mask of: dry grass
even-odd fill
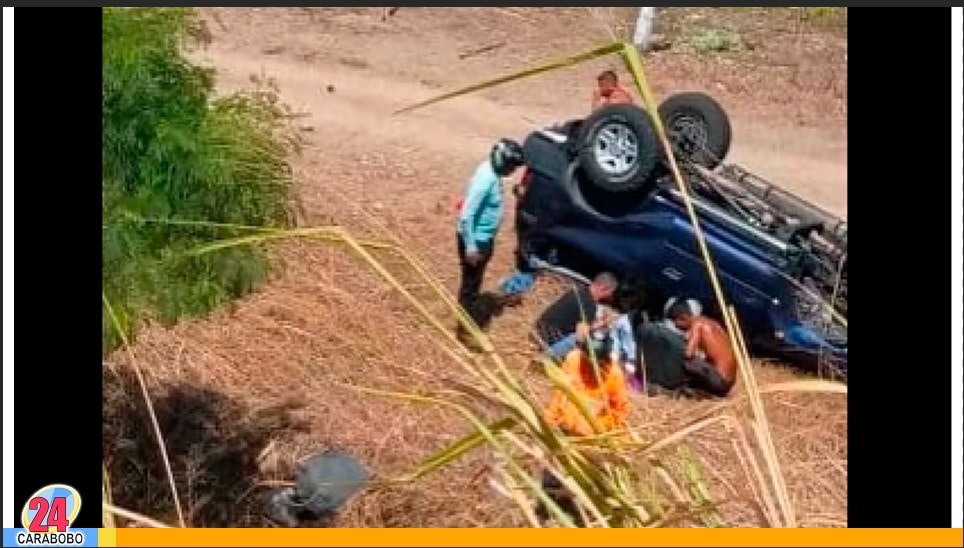
[[[687,82],[714,85],[713,94],[724,100],[737,102],[739,97],[752,97],[762,110],[780,109],[778,116],[812,124],[823,118],[846,119],[847,65],[846,13],[834,8],[675,8],[660,10],[656,31],[665,35],[674,45],[670,51],[653,55],[646,62],[660,73],[657,82]]]
[[[213,424],[188,425],[178,433],[188,438],[179,444],[168,435],[168,443],[181,446],[182,461],[175,465],[183,489],[197,465],[194,446],[216,447],[221,437],[243,429],[239,424],[240,416],[252,413],[252,408],[233,410],[243,402],[267,407],[284,398],[302,399],[303,407],[296,412],[311,431],[311,437],[291,437],[281,428],[234,452],[249,461],[271,444],[273,456],[261,471],[253,467],[222,482],[251,486],[261,478],[247,476],[264,473],[268,479],[285,478],[296,460],[325,446],[347,447],[384,476],[400,475],[423,456],[425,448],[437,447],[465,432],[465,423],[434,408],[400,406],[395,402],[356,393],[343,387],[353,385],[420,390],[442,386],[450,360],[397,298],[361,264],[346,257],[343,250],[316,244],[286,243],[277,249],[278,261],[287,265],[284,277],[263,292],[206,321],[185,323],[171,330],[145,329],[137,345],[152,364],[149,382],[157,399],[170,390],[170,380],[205,389],[205,396],[194,399],[213,403],[215,408],[209,410]],[[417,485],[377,488],[362,498],[369,501],[345,515],[355,515],[361,525],[400,526],[422,514],[469,525],[478,517],[471,508],[456,516],[439,511],[447,506],[447,492],[436,480]],[[127,440],[111,431],[123,417],[106,417],[105,444],[143,446],[150,438]],[[124,397],[128,406],[138,405],[130,389],[105,386],[105,397]],[[113,462],[114,476],[126,466],[145,467],[152,454],[130,457],[131,464]],[[121,506],[143,508],[143,500],[114,495]],[[258,517],[245,517],[239,524],[257,525]],[[131,428],[127,435],[145,436],[143,429]],[[120,369],[128,363],[121,355],[114,365]],[[183,404],[165,412],[174,416]],[[108,399],[105,409],[119,406]]]
[[[147,327],[138,342],[138,355],[149,364],[147,378],[172,456],[177,486],[185,496],[190,526],[268,526],[258,514],[258,493],[264,482],[284,480],[300,458],[325,446],[348,448],[377,472],[374,484],[345,510],[336,526],[431,527],[521,526],[526,523],[521,513],[490,486],[499,464],[491,452],[478,450],[445,469],[409,484],[384,481],[411,472],[422,459],[470,431],[472,426],[456,414],[435,407],[403,403],[351,390],[348,386],[368,386],[396,392],[445,393],[470,379],[454,365],[450,350],[388,283],[341,246],[307,241],[282,242],[273,249],[282,274],[264,290],[206,319],[169,328]],[[800,525],[846,523],[846,400],[840,396],[811,391],[811,385],[786,383],[787,371],[759,368],[776,447]],[[767,505],[762,466],[748,461],[746,393],[740,388],[726,404],[642,397],[636,400],[631,424],[645,439],[658,440],[685,431],[683,440],[696,456],[710,497],[729,526],[762,526],[775,521],[772,501]],[[127,489],[114,492],[117,503],[171,523],[174,519],[170,496],[157,485],[164,477],[149,429],[137,426],[149,424],[135,384],[105,380],[105,443],[113,477]],[[527,366],[533,348],[520,334],[527,332],[537,311],[559,293],[565,283],[546,278],[527,302],[496,320],[491,336],[519,380],[539,397],[548,395],[548,381]],[[445,316],[445,303],[430,299],[430,288],[398,259],[380,252],[383,262],[436,315]],[[331,196],[334,203],[367,229],[366,235],[387,237],[384,224]],[[104,376],[130,369],[130,355],[113,355]],[[667,526],[701,523],[685,513],[660,523]],[[686,475],[675,461],[666,467],[678,478]],[[726,417],[693,429],[705,417]],[[423,239],[414,241],[414,249],[433,247]],[[667,496],[685,500],[684,488]],[[278,418],[278,402],[291,402]],[[178,396],[188,386],[195,396]],[[250,417],[270,417],[265,425]],[[223,459],[239,463],[225,468]],[[206,453],[228,453],[216,459]]]
[[[472,431],[470,423],[456,414],[428,405],[405,403],[348,388],[359,385],[397,392],[445,393],[472,379],[454,363],[448,346],[388,283],[342,246],[310,241],[285,241],[271,248],[279,274],[264,290],[225,307],[208,319],[185,322],[173,327],[145,326],[135,347],[171,459],[171,471],[182,499],[186,523],[195,526],[265,526],[256,504],[263,487],[288,479],[295,461],[326,446],[348,448],[375,472],[375,481],[339,516],[336,526],[381,527],[497,527],[526,525],[524,512],[492,487],[502,465],[491,450],[478,449],[445,468],[409,484],[389,481],[413,471],[423,459]],[[738,386],[731,402],[693,402],[660,397],[635,399],[631,425],[651,443],[684,432],[660,451],[665,467],[681,490],[663,493],[670,499],[694,501],[707,493],[727,526],[761,526],[775,520],[757,476],[767,474],[765,467],[748,459],[746,446],[754,442],[745,426],[749,415],[743,386]],[[798,524],[805,527],[846,525],[846,397],[789,385],[797,376],[786,369],[755,366],[769,423]],[[115,505],[128,511],[111,513],[123,527],[137,522],[136,512],[168,524],[178,522],[146,409],[127,354],[115,352],[105,363],[105,451]],[[437,272],[444,285],[454,287],[450,226],[433,219],[424,199],[442,198],[437,189],[423,189],[421,209],[363,215],[355,203],[366,181],[403,179],[421,187],[428,174],[389,158],[377,166],[365,165],[307,200],[311,223],[337,221],[362,239],[398,240]],[[532,349],[524,336],[537,312],[557,294],[562,284],[547,279],[523,305],[497,318],[490,335],[515,377],[539,398],[548,394],[549,380],[528,366]],[[380,252],[377,257],[435,315],[454,328],[455,320],[426,284],[397,258]],[[661,525],[706,525],[705,519],[681,511],[662,520]],[[664,55],[653,60],[661,74],[677,70]],[[679,447],[687,447],[699,465],[698,469],[680,460]],[[506,272],[509,267],[508,254],[501,253],[491,272]],[[686,71],[707,62],[694,58]],[[768,385],[790,390],[768,392]]]
[[[151,371],[154,398],[169,404],[157,405],[169,446],[175,447],[174,468],[180,490],[189,489],[188,507],[209,506],[210,512],[189,511],[189,523],[197,526],[266,525],[256,512],[258,483],[285,478],[295,461],[318,448],[284,422],[252,427],[252,410],[238,409],[237,401],[259,401],[264,409],[284,398],[298,400],[296,413],[318,444],[349,448],[378,472],[375,484],[346,510],[337,524],[356,526],[518,526],[525,523],[520,513],[502,500],[488,484],[498,466],[492,453],[479,450],[448,468],[409,484],[383,481],[410,472],[424,457],[471,430],[459,416],[431,407],[400,403],[345,388],[349,386],[370,386],[400,392],[444,393],[468,381],[418,316],[363,264],[346,256],[342,249],[306,242],[286,242],[278,250],[278,260],[288,265],[283,276],[264,292],[207,321],[163,331],[148,329],[139,344],[141,355],[153,355]],[[649,440],[670,436],[710,416],[729,417],[690,431],[677,441],[685,441],[699,458],[709,493],[728,524],[761,526],[772,521],[761,486],[747,461],[746,446],[732,442],[747,412],[739,393],[726,405],[657,399],[638,401],[632,424]],[[813,436],[776,437],[777,450],[782,458],[800,519],[845,519],[846,452],[825,441],[815,447]],[[143,428],[128,429],[125,435],[109,429],[121,420],[115,414],[104,433],[115,471],[133,468],[151,469],[156,452],[125,453],[117,447],[150,447]],[[828,398],[806,392],[808,385],[790,385],[787,393],[769,394],[774,433],[783,430],[784,408],[803,396]],[[117,494],[118,503],[153,516],[172,517],[169,497],[156,489],[153,509],[135,494]],[[516,347],[519,356],[509,362],[521,381],[538,394],[547,392],[547,382],[524,368],[526,349]],[[241,462],[225,477],[210,481],[211,474],[224,476],[224,463],[204,453],[226,448],[231,460]],[[179,391],[160,379],[178,379],[201,393],[193,398],[170,396]],[[211,421],[184,425],[184,414],[203,415],[190,402],[203,402]],[[524,313],[505,317],[499,328],[527,325]],[[131,398],[133,388],[113,385],[104,394]],[[544,284],[533,300],[550,297],[552,284]],[[353,367],[325,368],[322,364],[334,359]],[[120,479],[128,487],[137,480],[123,475]],[[223,493],[240,494],[246,498],[233,501]],[[666,468],[685,478],[678,465]],[[836,512],[826,507],[828,498],[836,503]],[[694,523],[684,512],[681,523]],[[118,408],[109,398],[104,408]],[[808,473],[807,482],[792,481]],[[124,416],[138,415],[128,407]],[[845,417],[836,427],[846,428]]]

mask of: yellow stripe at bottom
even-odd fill
[[[117,529],[99,529],[98,534],[98,547],[108,547],[112,548],[117,546],[116,541],[116,537]]]

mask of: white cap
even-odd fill
[[[690,309],[694,316],[700,316],[702,311],[702,307],[700,303],[695,299],[687,299],[687,303]],[[664,307],[663,311],[664,315],[668,314],[670,307],[676,302],[677,298],[672,296],[667,302]]]

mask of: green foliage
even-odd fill
[[[846,23],[847,19],[847,7],[803,7],[801,8],[793,8],[802,12],[802,18],[809,21],[833,23]]]
[[[298,144],[286,125],[289,115],[272,90],[214,97],[213,70],[196,66],[183,55],[189,40],[203,37],[204,29],[192,10],[183,8],[104,8],[103,13],[103,142],[102,157],[103,253],[103,288],[123,328],[129,331],[138,320],[149,318],[170,322],[182,316],[203,314],[224,301],[248,293],[267,276],[269,264],[263,248],[255,246],[208,255],[185,257],[183,252],[215,237],[212,229],[148,222],[152,219],[187,219],[282,228],[291,225],[291,171],[286,159]],[[104,352],[113,349],[120,341],[105,315],[102,328]]]
[[[743,42],[740,35],[730,30],[719,28],[697,28],[689,37],[688,41],[691,47],[699,53],[715,53],[739,50],[743,48]]]

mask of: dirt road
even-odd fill
[[[515,70],[525,63],[567,54],[595,43],[591,40],[574,40],[567,50],[548,49],[538,36],[516,39],[515,48],[521,49],[526,41],[540,44],[525,56],[494,51],[487,60],[459,60],[457,52],[470,49],[472,40],[484,46],[488,29],[466,34],[436,33],[429,42],[398,30],[419,23],[419,10],[403,11],[384,24],[370,10],[333,16],[288,14],[276,17],[255,10],[243,15],[211,10],[215,40],[203,55],[218,69],[218,81],[224,90],[250,87],[250,76],[262,74],[276,80],[283,98],[306,115],[303,123],[314,128],[310,138],[329,161],[337,157],[349,158],[386,151],[403,152],[398,162],[441,174],[442,179],[425,178],[418,189],[432,195],[457,192],[468,169],[482,156],[493,138],[505,135],[522,137],[534,122],[545,123],[566,119],[586,109],[595,69],[607,61],[509,85],[505,88],[428,107],[424,110],[393,117],[390,112],[448,89]],[[839,123],[816,127],[778,121],[774,116],[759,122],[748,101],[725,104],[733,119],[735,139],[730,159],[840,214],[846,214],[846,136]],[[393,189],[383,180],[377,187],[391,205]],[[440,17],[437,10],[427,9],[433,15],[456,26],[458,17]],[[271,36],[263,42],[253,37]]]

